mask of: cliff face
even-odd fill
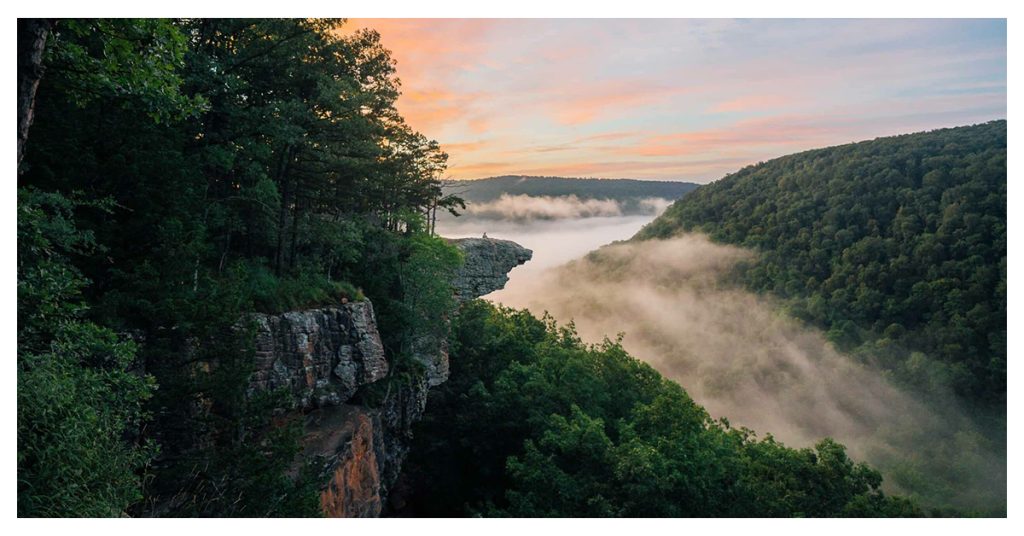
[[[309,459],[318,462],[324,484],[320,500],[325,515],[333,517],[376,517],[383,511],[389,490],[397,479],[411,439],[411,427],[425,410],[429,387],[443,383],[448,377],[447,340],[425,341],[416,357],[427,368],[423,377],[402,383],[392,382],[381,402],[368,406],[353,398],[360,388],[388,377],[389,367],[369,300],[331,307],[269,315],[253,315],[256,326],[256,370],[249,381],[251,391],[285,388],[291,395],[289,406],[282,411],[305,413],[306,430],[303,453],[296,466]],[[487,239],[463,239],[450,241],[465,253],[465,263],[453,280],[453,291],[459,301],[467,301],[504,287],[508,271],[530,259],[532,252],[510,241]]]
[[[377,517],[383,508],[381,493],[381,456],[380,447],[382,443],[378,419],[360,406],[342,405],[321,410],[307,418],[307,435],[305,439],[304,458],[313,459],[320,463],[327,484],[321,494],[321,508],[327,517]]]
[[[338,307],[284,313],[280,315],[254,315],[257,326],[256,351],[256,370],[250,382],[251,387],[256,390],[286,388],[292,395],[293,409],[309,410],[319,407],[341,404],[352,397],[360,386],[372,383],[385,377],[389,369],[377,327],[372,305],[369,301],[344,304]]]
[[[449,242],[459,248],[465,256],[465,264],[451,283],[458,301],[468,301],[503,288],[508,280],[508,272],[532,258],[532,251],[512,241],[486,238],[465,238],[461,239],[450,239]]]
[[[508,280],[508,272],[532,258],[532,251],[512,241],[482,238],[448,239],[448,242],[461,250],[464,256],[464,263],[454,276],[451,283],[454,296],[458,302],[468,301],[503,288]],[[417,342],[414,357],[424,366],[428,387],[433,387],[445,382],[449,374],[448,345],[447,338],[426,335]]]

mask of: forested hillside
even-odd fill
[[[462,199],[441,190],[446,157],[440,146],[407,126],[394,105],[401,89],[391,56],[375,31],[339,32],[340,20],[193,19],[19,20],[19,39],[19,97],[18,238],[18,514],[22,516],[314,516],[323,514],[323,483],[310,463],[298,466],[302,412],[283,413],[282,392],[249,389],[255,363],[253,315],[371,299],[388,368],[387,376],[357,388],[359,401],[386,399],[395,386],[427,381],[414,353],[425,337],[446,334],[453,309],[452,274],[464,257],[430,228],[438,210],[457,209]],[[586,347],[571,329],[475,301],[457,315],[451,352],[452,374],[414,446],[413,500],[423,514],[726,516],[917,515],[914,503],[881,493],[879,472],[848,459],[842,446],[825,438],[813,449],[795,449],[711,419],[680,387],[625,353],[617,343]],[[955,244],[1002,244],[1003,263],[990,270],[986,252],[966,257],[980,286],[1005,297],[1005,242],[992,242],[989,214],[974,206],[984,187],[960,178],[980,168],[989,182],[1005,159],[1005,123],[942,134],[954,157],[908,156],[926,185],[951,193],[909,215],[904,234],[935,221],[929,206],[941,213],[930,258],[938,286],[925,288],[922,310],[962,267]],[[992,324],[1006,312],[963,289],[955,302],[942,293],[941,317]],[[915,323],[904,319],[890,340],[915,344],[934,317]],[[751,280],[764,287],[779,269],[752,270]],[[836,214],[835,229],[861,229],[859,220]],[[947,361],[972,373],[978,356]],[[849,332],[862,338],[877,326],[853,323]],[[975,148],[1001,136],[1003,147],[990,153]],[[978,365],[999,381],[999,361]],[[752,188],[752,204],[767,196],[760,186]],[[969,349],[983,355],[979,341],[964,337]],[[671,218],[649,228],[671,232]],[[1005,166],[1000,191],[1005,224]],[[300,356],[295,374],[310,373]],[[844,200],[869,195],[857,187]],[[832,204],[826,189],[818,201]]]
[[[19,88],[39,88],[19,101],[18,282],[18,513],[24,516],[221,515],[317,515],[319,483],[285,477],[297,451],[297,423],[275,421],[273,400],[245,395],[252,364],[251,336],[237,328],[244,314],[372,298],[395,378],[410,370],[411,333],[426,319],[440,319],[452,300],[446,274],[459,257],[450,246],[428,233],[426,214],[457,201],[443,196],[439,179],[447,158],[437,144],[409,128],[393,106],[400,90],[393,62],[374,31],[339,34],[339,20],[166,19],[58,20],[19,19]]]
[[[717,241],[752,248],[759,253],[758,259],[740,268],[738,278],[752,289],[785,299],[791,314],[823,328],[835,344],[906,383],[931,392],[951,384],[962,399],[1005,415],[1006,385],[1006,299],[1007,121],[995,121],[985,124],[892,137],[795,154],[746,168],[688,194],[635,236],[636,240],[664,238],[686,231],[701,231]]]
[[[500,308],[479,300],[462,307],[452,338],[452,376],[433,399],[424,421],[418,426],[407,478],[414,492],[403,515],[436,516],[492,515],[507,516],[625,516],[629,517],[692,516],[919,516],[919,509],[904,499],[889,497],[879,490],[880,473],[848,458],[842,445],[825,438],[813,448],[791,449],[769,437],[758,438],[749,430],[731,428],[726,420],[714,421],[679,385],[626,353],[617,341],[591,346],[582,343],[571,325],[558,327],[551,318],[539,319],[527,312]]]

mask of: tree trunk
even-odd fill
[[[38,87],[44,73],[43,56],[47,37],[54,23],[52,19],[18,19],[18,161],[19,175],[21,171],[20,166],[24,156],[25,146],[33,119],[35,110],[35,98]]]
[[[282,268],[284,253],[284,241],[287,230],[287,224],[288,206],[290,199],[289,183],[286,180],[282,186],[281,205],[279,210],[275,262],[275,275],[280,277]]]
[[[295,206],[292,212],[292,218],[291,237],[289,261],[289,269],[294,272],[296,263],[298,226],[300,214],[299,201],[298,196],[295,196]]]
[[[436,221],[437,207],[438,205],[436,197],[430,210],[430,234],[432,235],[436,234]]]
[[[284,239],[286,231],[288,210],[291,199],[290,182],[287,178],[288,174],[288,169],[292,155],[292,147],[286,147],[283,153],[283,157],[277,172],[277,181],[281,188],[281,204],[279,208],[276,249],[275,254],[275,276],[280,277],[282,268],[284,252]]]

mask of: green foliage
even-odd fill
[[[393,61],[374,31],[342,35],[334,19],[63,19],[57,22],[45,52],[46,73],[37,95],[36,116],[19,179],[54,206],[46,220],[19,204],[19,243],[29,252],[44,240],[67,250],[57,262],[43,255],[19,265],[19,406],[46,415],[59,393],[99,392],[101,383],[129,398],[136,395],[117,357],[109,363],[82,363],[107,375],[49,378],[91,355],[126,356],[114,339],[83,335],[93,350],[59,347],[72,361],[41,358],[55,352],[50,341],[65,340],[54,319],[67,317],[137,336],[136,361],[160,386],[144,406],[151,417],[140,427],[139,399],[125,399],[93,417],[94,400],[86,398],[80,407],[61,406],[45,432],[77,424],[103,442],[123,430],[140,431],[143,440],[160,444],[160,455],[145,471],[145,486],[138,485],[144,455],[108,440],[105,449],[113,459],[99,472],[118,493],[81,485],[73,491],[113,503],[101,507],[54,503],[43,515],[115,515],[119,513],[173,515],[306,515],[316,512],[317,483],[294,473],[300,427],[279,421],[274,404],[245,393],[253,364],[251,343],[238,328],[246,313],[328,305],[363,298],[362,287],[391,322],[390,352],[397,353],[414,328],[399,323],[419,319],[436,327],[444,315],[438,290],[453,261],[450,248],[425,235],[428,212],[446,203],[438,181],[447,160],[439,145],[407,127],[393,105],[400,92]],[[39,471],[36,439],[19,423],[19,508],[39,509],[34,495],[46,496],[32,471]],[[47,449],[52,471],[77,470],[71,461],[61,466]],[[140,471],[131,478],[109,476],[118,471]],[[78,247],[78,236],[96,247]],[[99,445],[82,440],[83,449]]]
[[[398,266],[397,278],[402,290],[400,303],[397,307],[400,318],[397,322],[407,330],[420,336],[427,335],[440,339],[446,338],[448,334],[447,312],[455,309],[455,302],[450,283],[454,276],[454,272],[463,262],[462,253],[456,248],[448,244],[444,239],[424,234],[416,234],[404,241],[409,256]],[[413,347],[416,341],[406,341],[403,346]]]
[[[746,168],[699,189],[679,201],[637,235],[637,239],[664,238],[683,231],[702,231],[717,241],[754,248],[761,253],[758,261],[742,269],[741,279],[754,290],[772,293],[788,301],[790,312],[825,329],[830,340],[908,383],[928,389],[946,381],[968,400],[1001,407],[1006,396],[1006,121],[996,121],[985,124],[913,134],[799,153]]]
[[[182,81],[181,73],[186,47],[185,37],[174,23],[165,19],[62,19],[56,27],[45,60],[48,68],[60,71],[63,75],[57,81],[71,102],[82,107],[91,105],[99,98],[114,96],[125,100],[124,106],[140,106],[155,121],[166,121],[194,114],[201,110],[205,103],[200,96],[189,97],[178,91]]]
[[[451,357],[452,378],[432,393],[429,411],[417,430],[407,470],[419,493],[409,503],[414,514],[445,516],[474,514],[510,516],[906,516],[920,515],[912,503],[884,495],[880,490],[880,473],[848,459],[842,446],[826,438],[813,449],[789,449],[769,437],[759,441],[749,430],[734,430],[725,422],[715,421],[676,384],[627,354],[617,341],[589,347],[581,342],[571,325],[559,328],[551,319],[540,320],[525,312],[495,307],[481,300],[465,304],[456,320]]]
[[[440,345],[449,335],[448,316],[455,306],[450,284],[454,272],[463,262],[461,252],[443,239],[424,233],[395,234],[379,228],[366,229],[364,249],[359,263],[345,275],[354,281],[358,281],[363,292],[373,303],[384,346],[392,363],[392,375],[421,372],[421,367],[415,364],[416,358],[437,356]]]
[[[210,376],[204,378],[203,401],[212,411],[189,415],[189,424],[214,443],[206,448],[179,453],[156,473],[157,480],[147,491],[150,497],[162,499],[154,507],[154,512],[167,516],[202,517],[321,517],[319,493],[322,481],[319,469],[309,462],[295,467],[295,460],[301,450],[299,441],[303,434],[302,417],[273,417],[286,402],[283,392],[250,395],[236,387],[245,384],[248,375],[232,378],[237,373],[231,367],[245,362],[244,358],[220,363]]]
[[[255,310],[272,313],[336,304],[346,301],[361,301],[366,297],[350,283],[324,279],[322,274],[303,272],[295,276],[278,278],[265,266],[249,265],[240,277],[244,277],[252,297]]]
[[[84,318],[86,310],[79,291],[88,283],[67,259],[70,253],[88,253],[94,246],[90,235],[75,228],[73,212],[79,205],[63,196],[19,189],[18,208],[18,515],[27,517],[50,516],[118,516],[141,497],[139,471],[156,452],[153,446],[135,443],[144,414],[142,405],[153,389],[152,378],[138,373],[135,358],[136,344]]]

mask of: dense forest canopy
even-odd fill
[[[410,369],[411,334],[424,319],[437,319],[451,304],[445,274],[458,259],[452,248],[428,232],[434,211],[460,203],[440,190],[446,156],[438,145],[407,126],[394,107],[401,90],[394,62],[373,30],[341,35],[340,20],[134,19],[19,21],[36,40],[25,39],[35,63],[18,70],[27,87],[39,88],[22,109],[30,112],[19,169],[18,268],[19,515],[316,515],[319,506],[314,483],[285,478],[297,448],[298,423],[273,423],[273,401],[244,395],[251,361],[251,339],[236,327],[248,311],[276,311],[368,296],[375,302],[388,353],[397,370]]]
[[[750,287],[785,299],[792,314],[827,330],[830,340],[866,362],[887,370],[903,382],[931,392],[950,384],[963,399],[1004,416],[1006,395],[1007,181],[1007,122],[1003,121],[886,138],[794,154],[742,169],[691,193],[638,233],[635,240],[662,238],[686,231],[706,232],[713,240],[757,249],[759,259],[741,268],[739,278]]]
[[[617,341],[591,346],[582,343],[571,325],[558,327],[550,318],[538,319],[528,312],[499,308],[478,299],[461,308],[452,337],[452,377],[433,394],[427,415],[418,427],[408,471],[415,493],[410,499],[410,514],[430,516],[494,515],[505,516],[698,516],[913,516],[921,512],[905,499],[889,497],[880,491],[881,476],[873,469],[849,460],[843,446],[825,438],[812,449],[789,449],[769,436],[759,439],[749,430],[731,428],[726,420],[714,421],[681,387],[626,353]]]
[[[374,30],[343,34],[336,19],[113,19],[24,20],[27,64],[19,68],[19,87],[33,88],[19,100],[18,250],[18,510],[20,516],[313,516],[321,514],[320,488],[308,468],[295,468],[302,423],[276,414],[280,393],[247,393],[254,355],[249,315],[371,298],[392,373],[363,394],[369,398],[423,372],[412,357],[420,333],[445,330],[453,302],[449,280],[462,257],[432,231],[437,212],[462,207],[462,199],[441,187],[447,157],[440,146],[407,126],[394,105],[401,91],[394,61]],[[812,449],[792,449],[712,419],[681,388],[626,354],[616,342],[587,347],[570,328],[477,301],[465,305],[454,321],[451,382],[442,386],[418,437],[411,479],[430,503],[413,502],[427,514],[723,516],[917,515],[917,506],[881,492],[878,472],[848,458],[842,446],[825,438]],[[967,130],[942,131],[895,148],[883,141],[820,152],[802,177],[746,187],[747,202],[726,195],[734,177],[697,191],[642,234],[650,238],[684,229],[688,209],[727,223],[712,235],[803,260],[771,256],[748,272],[752,285],[786,291],[809,265],[824,304],[807,295],[807,312],[837,310],[840,340],[922,346],[969,393],[990,385],[1005,387],[1005,356],[985,353],[1005,341],[1005,122]],[[810,172],[830,163],[829,151],[863,150],[876,158],[852,161],[843,173],[878,177],[876,185],[824,180]],[[911,285],[909,306],[895,300],[883,321],[866,322],[876,292],[905,290],[901,273],[925,273],[925,288]],[[777,191],[822,203],[824,214],[775,216]],[[792,220],[798,239],[825,247],[825,257],[802,255],[774,225]],[[956,341],[932,330],[947,319],[960,329]],[[910,259],[889,269],[888,253],[905,247]],[[985,342],[975,330],[1001,323],[1003,333]],[[832,194],[861,210],[829,212]],[[820,220],[827,228],[799,233],[799,223]],[[893,273],[881,290],[868,278]],[[912,353],[906,367],[932,366]],[[984,291],[1004,300],[981,307]],[[754,176],[771,165],[741,171],[736,177]],[[772,224],[739,219],[737,211]],[[886,204],[866,205],[873,194]]]

